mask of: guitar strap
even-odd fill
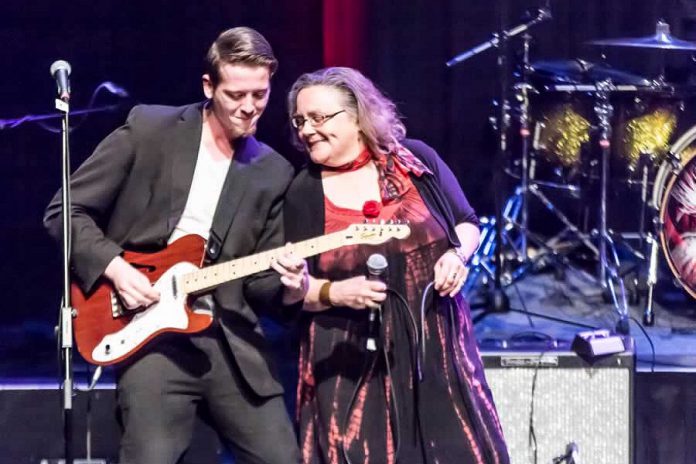
[[[247,179],[245,175],[236,175],[238,170],[244,170],[243,166],[248,164],[258,157],[272,151],[271,147],[258,143],[252,136],[240,140],[235,147],[235,154],[229,169],[213,219],[206,247],[204,264],[208,265],[214,262],[219,258],[222,246],[229,232],[232,221],[239,207],[233,207],[223,201],[232,187],[231,182],[241,182],[246,183]],[[238,202],[242,200],[245,189],[237,185],[234,189],[239,195]]]

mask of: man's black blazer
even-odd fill
[[[124,124],[101,142],[94,152],[73,175],[71,181],[73,238],[71,256],[72,272],[85,292],[93,287],[111,260],[125,249],[136,251],[152,251],[163,248],[183,212],[192,180],[201,138],[203,103],[180,107],[154,106],[135,106]],[[216,261],[222,262],[283,245],[282,197],[294,174],[291,164],[267,146],[250,137],[239,141],[216,210],[214,224],[229,223],[229,227],[219,232],[222,247],[215,251]],[[223,284],[214,291],[217,318],[244,377],[255,392],[263,396],[279,394],[282,388],[276,376],[255,310],[282,317],[281,286],[277,273],[269,271],[248,278]],[[61,192],[57,192],[46,211],[44,223],[53,238],[61,241]]]

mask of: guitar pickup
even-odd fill
[[[110,299],[112,316],[114,319],[126,316],[126,311],[121,301],[116,292],[110,291]]]

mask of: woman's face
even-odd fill
[[[346,110],[345,98],[341,91],[335,88],[327,86],[313,86],[302,89],[298,94],[296,101],[296,112],[293,116],[298,126],[297,133],[314,163],[333,167],[343,165],[355,159],[365,148],[357,121],[353,115]]]

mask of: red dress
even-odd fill
[[[420,320],[421,297],[433,277],[433,266],[449,246],[444,230],[429,212],[409,178],[404,196],[382,207],[378,219],[397,219],[409,221],[412,233],[406,240],[393,240],[378,246],[357,245],[344,247],[321,255],[315,277],[339,280],[365,274],[365,263],[371,253],[383,253],[389,264],[386,280],[390,290],[382,311],[382,331],[387,361],[379,349],[376,354],[366,351],[367,311],[336,307],[308,316],[302,328],[298,392],[298,418],[300,426],[300,444],[304,463],[346,463],[385,464],[397,462],[410,463],[472,463],[489,464],[508,463],[509,459],[490,391],[485,380],[467,303],[462,297],[441,298],[427,292],[425,321]],[[364,221],[363,212],[339,207],[325,199],[325,232],[330,233]],[[423,377],[420,382],[412,318],[423,334],[424,355],[420,368]]]

